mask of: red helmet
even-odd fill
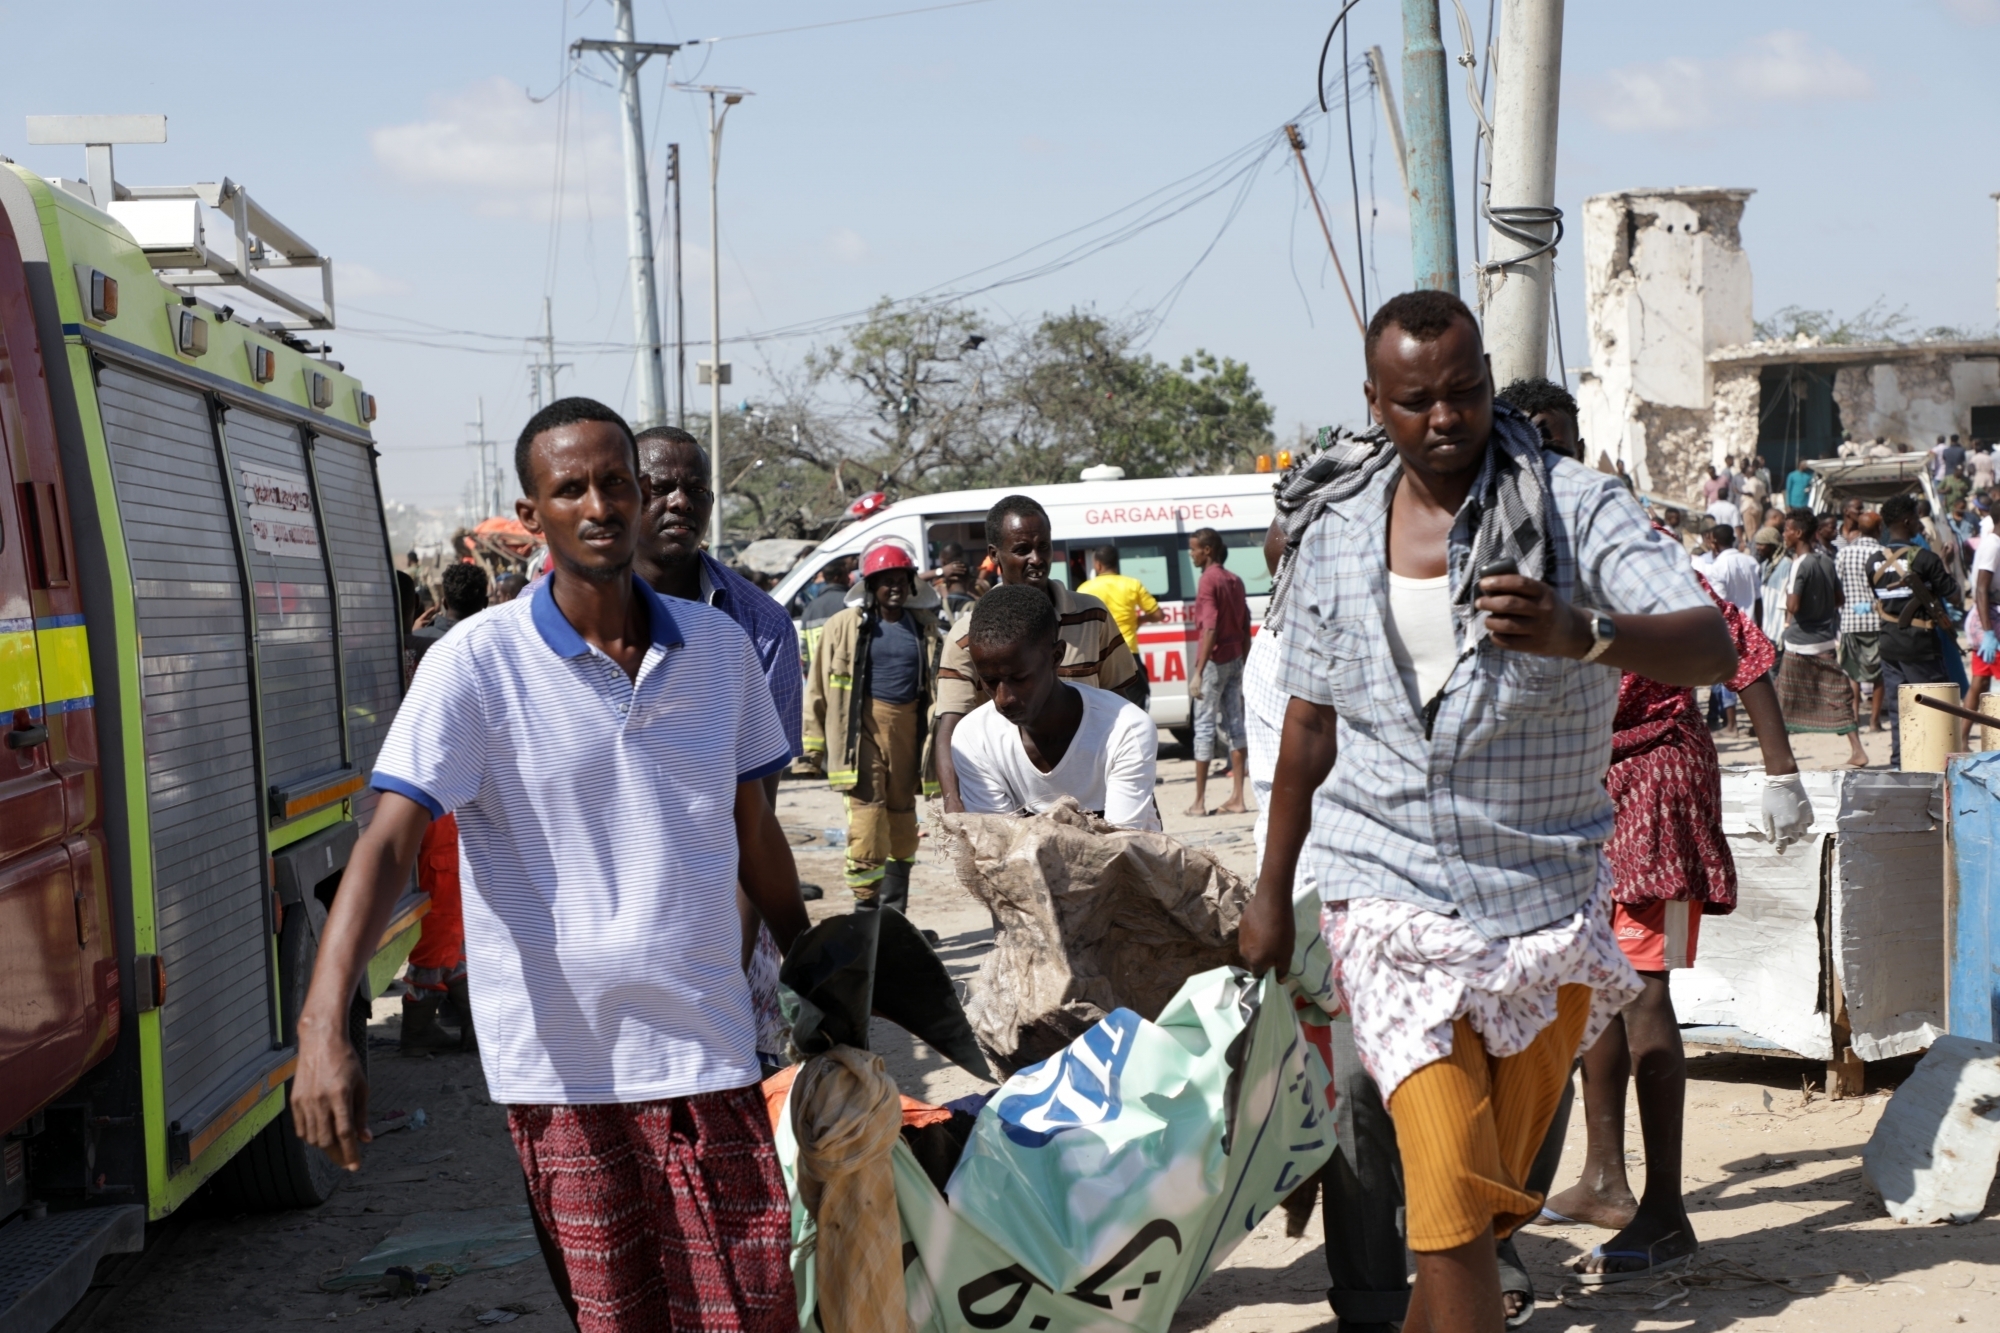
[[[900,542],[885,539],[868,549],[864,555],[861,568],[862,577],[865,579],[877,573],[895,569],[916,570],[916,563],[913,556]]]

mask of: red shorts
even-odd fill
[[[1986,663],[1975,650],[1967,655],[1967,666],[1972,676],[1990,679],[2000,679],[2000,656],[1996,656],[1994,663]]]
[[[1656,901],[1642,904],[1613,903],[1613,931],[1619,947],[1634,968],[1644,973],[1688,968],[1694,964],[1703,904],[1686,901]]]
[[[530,1200],[542,1226],[562,1251],[582,1333],[696,1329],[732,1333],[796,1333],[799,1327],[791,1269],[791,1211],[762,1091],[754,1084],[742,1089],[634,1104],[516,1105],[509,1107],[509,1127],[526,1176]]]

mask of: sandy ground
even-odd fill
[[[1686,1193],[1703,1248],[1697,1268],[1681,1279],[1587,1296],[1563,1286],[1565,1265],[1607,1235],[1587,1228],[1529,1228],[1519,1245],[1543,1299],[1531,1328],[1637,1333],[1641,1330],[2000,1329],[2000,1226],[1993,1209],[1971,1226],[1906,1228],[1891,1222],[1860,1180],[1859,1154],[1906,1063],[1872,1068],[1869,1096],[1835,1103],[1801,1086],[1822,1086],[1823,1068],[1796,1061],[1710,1054],[1690,1061]],[[101,1289],[64,1333],[198,1333],[308,1323],[404,1333],[481,1328],[479,1314],[511,1306],[508,1328],[533,1333],[568,1328],[539,1260],[459,1278],[441,1290],[408,1300],[321,1291],[319,1282],[364,1255],[411,1213],[518,1203],[524,1195],[501,1109],[488,1102],[476,1057],[399,1058],[394,1050],[397,1001],[378,1002],[373,1036],[373,1118],[423,1107],[429,1125],[385,1135],[371,1147],[365,1168],[319,1210],[233,1217],[197,1203],[159,1229],[153,1248],[138,1261],[100,1269]],[[1183,1307],[1175,1332],[1333,1330],[1317,1216],[1303,1237],[1288,1240],[1275,1213]],[[991,941],[987,917],[926,848],[913,881],[913,919],[942,935],[941,955],[956,976],[970,976]],[[842,826],[839,801],[821,785],[787,781],[779,806],[804,878],[828,889],[813,916],[846,910],[839,850],[827,847],[823,830]],[[1192,767],[1163,745],[1161,803],[1169,832],[1209,846],[1230,868],[1247,875],[1254,859],[1250,815],[1187,819]],[[877,1021],[874,1042],[905,1092],[937,1102],[982,1086],[898,1030]],[[1806,767],[1830,767],[1846,754],[1838,737],[1799,738]],[[1575,1115],[1558,1188],[1573,1182],[1583,1143],[1582,1115]],[[1635,1189],[1644,1181],[1635,1111],[1627,1137]],[[1755,762],[1754,742],[1723,740],[1725,762]],[[1887,758],[1886,734],[1865,741],[1878,765]],[[1226,797],[1227,782],[1210,784],[1211,804]]]

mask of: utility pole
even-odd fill
[[[1403,69],[1408,142],[1406,155],[1416,287],[1460,293],[1447,83],[1447,60],[1441,36],[1439,0],[1402,0],[1404,42]]]
[[[582,40],[572,44],[572,54],[593,50],[610,54],[618,68],[628,215],[628,248],[634,303],[637,406],[635,425],[641,429],[665,423],[664,381],[648,181],[644,143],[643,109],[638,77],[641,66],[652,54],[670,58],[680,44],[642,43],[635,41],[632,0],[612,0],[615,12],[615,40]]]
[[[2000,310],[2000,270],[1996,270],[1996,310]],[[1996,221],[2000,223],[2000,193],[1995,193],[1991,196],[1996,202]]]
[[[681,211],[682,176],[679,143],[668,145],[668,185],[671,213],[671,234],[672,308],[671,331],[675,354],[675,424],[685,430],[687,407],[685,321]]]
[[[742,101],[747,91],[707,87],[710,116],[711,328],[711,356],[708,379],[711,388],[710,427],[711,490],[714,494],[710,546],[719,557],[723,541],[724,521],[723,453],[721,437],[721,388],[729,379],[729,367],[722,362],[720,330],[720,277],[719,200],[718,183],[721,136],[728,109]]]
[[[545,402],[543,395],[543,380],[546,375],[547,392],[546,403],[553,403],[560,396],[557,390],[557,374],[560,369],[571,368],[571,363],[556,363],[552,325],[552,299],[544,296],[545,330],[540,340],[543,346],[543,359],[536,362],[531,368],[535,408],[538,412]]]
[[[1305,144],[1296,124],[1288,124],[1283,128],[1289,144],[1293,151],[1329,250],[1330,255],[1357,326],[1357,330],[1366,339],[1366,325],[1347,280],[1325,217],[1304,156]]]
[[[482,396],[477,399],[476,421],[470,424],[475,429],[475,439],[471,442],[477,450],[478,479],[474,489],[474,509],[485,511],[475,514],[474,523],[500,513],[500,481],[497,449],[489,466],[489,450],[494,448],[495,442],[487,439]]]
[[[1401,119],[1397,109],[1385,57],[1381,47],[1377,45],[1370,48],[1367,59],[1376,84],[1390,138],[1395,161],[1406,196],[1410,190],[1407,154]]]
[[[1502,0],[1488,207],[1490,262],[1480,266],[1479,282],[1485,337],[1497,384],[1546,375],[1554,248],[1561,235],[1561,211],[1553,207],[1564,0]]]

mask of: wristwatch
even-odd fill
[[[1600,612],[1590,612],[1590,627],[1592,638],[1592,646],[1581,660],[1586,663],[1593,662],[1611,647],[1616,638],[1617,630],[1615,622],[1610,615]]]

